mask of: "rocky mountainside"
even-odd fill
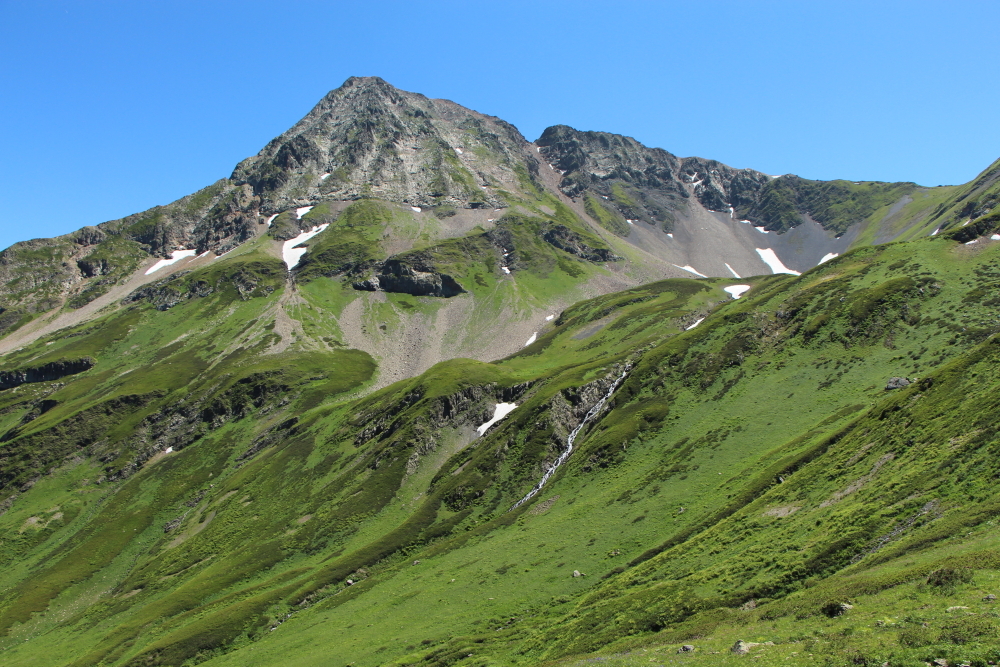
[[[618,135],[552,127],[533,145],[502,121],[368,79],[352,79],[228,178],[167,206],[56,238],[17,244],[0,255],[0,661],[6,666],[288,665],[426,666],[719,664],[748,658],[761,664],[892,665],[1000,662],[998,507],[1000,212],[995,211],[997,164],[965,186],[807,181],[673,155]]]

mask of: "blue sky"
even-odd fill
[[[1000,18],[1000,2],[716,2],[709,0],[674,2],[319,2],[288,0],[280,2],[82,2],[63,0],[0,0],[0,249],[23,239],[56,235],[167,203],[231,174],[233,167],[297,121],[326,93],[352,75],[376,75],[403,89],[445,98],[514,123],[530,141],[553,123],[624,134],[682,156],[696,155],[773,174],[790,173],[817,179],[911,180],[926,185],[966,182],[1000,156],[993,30]]]

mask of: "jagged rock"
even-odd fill
[[[8,389],[26,383],[54,381],[66,376],[76,374],[90,369],[97,363],[92,357],[84,357],[79,359],[51,362],[40,366],[8,371],[0,371],[0,390]]]
[[[542,235],[544,240],[555,247],[592,262],[616,261],[622,259],[606,248],[595,249],[584,243],[580,235],[574,232],[564,225],[559,224],[552,227]]]
[[[893,377],[888,380],[885,389],[887,390],[891,390],[905,387],[911,384],[911,380],[904,377]]]
[[[575,578],[586,576],[578,570],[573,570],[572,575]]]
[[[390,259],[383,263],[377,274],[372,278],[352,283],[354,289],[366,291],[380,291],[410,294],[416,296],[452,297],[467,291],[451,276],[431,270],[423,270],[431,267],[419,262],[415,267],[399,259]]]
[[[736,654],[741,655],[749,653],[750,645],[746,642],[742,640],[737,640],[730,650]]]
[[[678,649],[678,653],[691,652],[695,651],[695,647],[692,645],[683,645]]]

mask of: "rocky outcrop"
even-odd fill
[[[606,248],[592,248],[583,241],[581,236],[564,225],[558,224],[553,226],[543,234],[543,239],[551,245],[559,249],[589,261],[598,262],[616,261],[622,259]]]
[[[896,389],[903,388],[911,384],[911,380],[907,378],[903,377],[893,377],[888,380],[885,389],[890,390]]]
[[[86,371],[93,367],[97,363],[92,357],[84,357],[79,359],[57,361],[38,366],[9,371],[0,371],[0,390],[6,390],[26,383],[54,381],[64,377]]]
[[[452,297],[467,291],[451,276],[431,270],[420,270],[423,266],[416,268],[398,259],[390,259],[383,263],[372,278],[352,283],[354,289],[366,291],[380,291],[410,294],[416,296]]]

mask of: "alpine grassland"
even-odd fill
[[[0,626],[4,665],[574,665],[596,660],[610,664],[918,664],[939,658],[976,665],[998,660],[1000,616],[990,596],[998,583],[997,456],[1000,242],[958,240],[953,234],[857,249],[796,277],[669,279],[579,302],[557,314],[520,353],[492,363],[456,358],[376,391],[364,390],[379,371],[371,356],[344,346],[323,307],[343,308],[349,283],[325,270],[287,277],[281,261],[254,247],[199,269],[155,281],[97,319],[51,334],[4,358],[12,370],[89,357],[93,366],[50,382],[27,382],[2,392],[0,470],[9,500],[3,514]],[[592,272],[580,259],[534,240],[556,221],[510,216],[497,226],[518,257],[509,265],[535,289],[569,290],[563,261]],[[450,272],[486,303],[508,278],[492,267],[464,261],[474,237],[414,248],[437,270]],[[606,408],[584,425],[570,456],[532,499],[512,510],[566,446],[566,437],[621,376]],[[388,294],[380,315],[437,307],[442,298]],[[368,226],[391,214],[365,201],[339,215]],[[517,406],[481,435],[498,402]],[[273,311],[294,296],[288,326]],[[348,235],[312,244],[322,256]],[[736,284],[751,287],[737,300],[721,288]]]

